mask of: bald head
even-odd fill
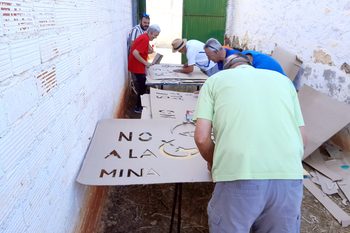
[[[229,56],[224,60],[224,64],[223,68],[224,70],[227,69],[234,68],[240,65],[251,65],[251,63],[248,57],[247,56],[240,53],[236,53],[234,54]]]

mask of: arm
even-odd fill
[[[304,126],[300,126],[299,129],[302,137],[303,143],[303,144],[304,150],[307,144],[307,138],[306,131]]]
[[[134,41],[130,40],[130,49],[131,49],[134,43]]]
[[[182,68],[187,68],[188,66],[188,62],[184,64]]]
[[[194,68],[194,65],[190,65],[192,66],[187,66],[186,68],[173,70],[175,72],[183,73],[187,74],[193,72]],[[185,66],[187,64],[186,62]]]
[[[152,64],[148,62],[142,58],[139,51],[135,49],[133,52],[133,56],[140,62],[146,66],[147,68],[151,66]]]
[[[206,119],[200,118],[198,118],[194,136],[195,142],[203,158],[211,165],[213,164],[213,157],[215,145],[211,138],[212,121]]]
[[[151,45],[149,44],[148,50],[148,54],[152,54],[154,51]]]

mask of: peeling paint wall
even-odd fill
[[[226,31],[226,43],[233,47],[237,47],[247,50],[256,50],[271,55],[276,45],[280,46],[289,51],[296,54],[298,58],[302,60],[303,64],[294,82],[298,90],[304,84],[311,86],[317,90],[345,103],[350,104],[350,31],[349,23],[350,21],[350,1],[331,1],[293,0],[289,1],[275,0],[260,1],[248,0],[228,0]],[[349,132],[350,125],[348,125],[342,132]],[[350,149],[350,140],[348,143]]]
[[[72,232],[79,227],[79,220],[84,214],[84,205],[89,195],[87,186],[79,184],[75,181],[98,120],[105,118],[113,118],[125,90],[127,75],[127,61],[126,42],[127,34],[132,26],[131,1],[115,0],[28,0],[24,1],[12,0],[0,0],[0,216],[0,232]]]

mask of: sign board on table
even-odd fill
[[[192,120],[196,105],[198,99],[196,94],[191,93],[163,90],[151,88],[150,91],[150,96],[152,108],[151,107],[152,115],[152,119],[176,119],[186,121],[186,113],[188,110],[189,114],[190,120]]]
[[[196,146],[193,138],[195,127],[194,123],[186,123],[176,120],[151,120],[129,119],[106,119],[98,122],[93,138],[87,152],[77,180],[80,183],[88,185],[120,185],[143,184],[188,182],[208,182],[212,181],[210,172],[207,169],[207,164],[200,154]]]
[[[156,64],[154,65],[153,65],[147,69],[147,78],[150,80],[165,80],[169,79],[188,80],[205,80],[209,77],[201,71],[200,70],[197,66],[194,66],[194,71],[188,74],[187,74],[176,72],[173,71],[173,70],[182,68],[182,65],[170,64]]]

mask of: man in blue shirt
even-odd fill
[[[231,49],[223,48],[219,41],[213,38],[211,38],[205,43],[204,48],[205,52],[209,59],[217,63],[217,67],[213,68],[211,74],[212,75],[223,69],[223,63],[226,58],[230,55],[241,52],[235,49]],[[273,58],[265,54],[252,50],[242,51],[241,53],[248,56],[250,62],[254,68],[271,70],[276,71],[286,76],[287,76],[278,62]],[[217,68],[214,72],[214,68]]]
[[[240,51],[233,49],[228,49],[226,48],[224,49],[219,42],[219,41],[213,38],[210,38],[205,44],[203,48],[209,60],[213,60],[212,61],[217,64],[211,70],[207,72],[208,76],[210,76],[216,73],[221,70],[223,70],[223,63],[225,58],[233,54],[237,53],[241,52]]]
[[[242,54],[247,55],[254,68],[271,70],[276,71],[286,76],[287,76],[284,72],[280,64],[273,58],[265,54],[256,51],[250,50],[245,51],[241,52]]]

